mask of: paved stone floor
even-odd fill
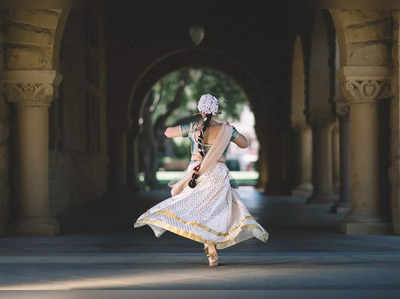
[[[200,244],[168,232],[157,239],[148,226],[133,230],[130,225],[143,210],[166,197],[164,191],[141,194],[142,204],[138,211],[132,212],[133,217],[127,223],[127,231],[122,231],[92,234],[78,233],[61,235],[56,237],[8,237],[0,239],[0,298],[206,298],[242,298],[247,296],[261,298],[400,298],[400,236],[388,235],[343,235],[335,231],[335,226],[344,216],[329,213],[329,205],[307,205],[302,198],[266,197],[248,187],[240,190],[243,202],[257,219],[270,233],[270,240],[265,244],[256,239],[246,241],[229,248],[219,251],[222,264],[216,268],[209,268]]]

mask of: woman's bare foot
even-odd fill
[[[209,261],[209,265],[210,267],[217,266],[218,264],[218,255],[217,251],[215,247],[215,245],[211,244],[205,244],[205,251]]]

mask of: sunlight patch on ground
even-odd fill
[[[263,265],[244,266],[239,272],[236,268],[217,269],[221,271],[210,271],[207,266],[201,266],[203,269],[187,269],[159,271],[159,273],[155,273],[151,271],[144,273],[139,273],[134,270],[118,275],[111,273],[91,277],[77,274],[75,278],[68,278],[64,279],[60,278],[52,280],[34,282],[22,283],[17,284],[0,286],[0,291],[13,290],[61,290],[84,289],[119,288],[134,287],[154,287],[160,284],[177,285],[182,286],[193,283],[193,281],[208,281],[212,282],[221,279],[221,272],[223,272],[223,279],[235,280],[239,281],[248,280],[255,276],[266,276],[271,275]]]

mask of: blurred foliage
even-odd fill
[[[176,142],[176,140],[175,139],[173,143],[172,141],[173,146],[173,150],[176,157],[176,159],[188,159],[190,156],[190,143],[189,139],[185,138],[181,138],[183,139],[182,142]]]
[[[247,102],[247,98],[244,92],[236,82],[232,78],[221,72],[209,68],[193,69],[186,69],[189,73],[189,77],[186,82],[179,108],[175,109],[168,117],[164,126],[172,126],[185,121],[190,121],[198,113],[197,108],[197,102],[201,95],[207,93],[211,93],[219,99],[220,105],[218,118],[222,119],[239,120],[240,114]],[[153,124],[158,118],[158,117],[166,112],[168,104],[173,100],[180,85],[183,70],[179,70],[169,74],[156,83],[153,89],[154,95],[152,107],[151,106]]]
[[[242,89],[232,78],[221,72],[207,68],[183,68],[165,76],[155,84],[147,96],[142,120],[141,139],[141,144],[146,146],[142,147],[140,151],[142,165],[140,166],[144,173],[144,184],[149,187],[156,186],[156,171],[166,163],[176,160],[186,160],[190,158],[190,140],[186,138],[175,138],[171,140],[167,140],[164,135],[165,128],[189,122],[201,117],[196,107],[201,94],[211,93],[218,98],[220,105],[217,119],[231,121],[238,121],[244,108],[248,105],[247,97]],[[232,169],[237,169],[238,165],[233,161],[229,164]]]
[[[240,165],[239,160],[235,159],[228,159],[227,158],[226,163],[227,166],[230,171],[240,171]]]

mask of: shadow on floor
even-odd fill
[[[61,225],[62,234],[90,233],[94,234],[124,232],[131,232],[134,221],[143,213],[148,209],[159,202],[166,199],[170,196],[169,189],[136,192],[126,187],[118,189],[118,191],[106,193],[101,199],[87,202],[85,205],[73,206],[68,209],[62,214],[57,216]],[[283,228],[304,228],[333,231],[344,216],[330,212],[331,204],[312,205],[306,204],[305,198],[285,196],[266,196],[252,187],[240,187],[238,190],[242,201],[257,220],[262,225],[268,230],[273,230]]]

